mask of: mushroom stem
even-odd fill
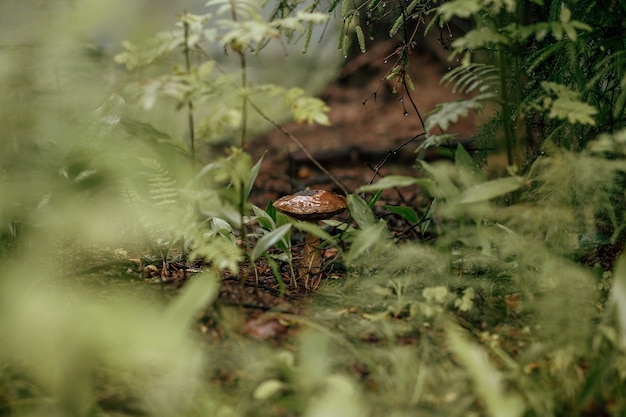
[[[321,252],[320,247],[323,240],[308,232],[305,237],[305,244],[303,252],[303,260],[299,272],[300,278],[304,281],[305,289],[309,290],[309,284],[312,278],[318,275],[321,271]]]

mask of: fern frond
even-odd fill
[[[598,112],[596,108],[580,100],[578,93],[561,84],[544,81],[540,84],[547,94],[543,100],[543,110],[549,110],[548,118],[555,119],[566,120],[570,123],[575,124],[577,123],[595,126],[597,121],[593,118]]]
[[[177,203],[179,192],[176,179],[170,176],[168,169],[162,166],[159,161],[153,158],[139,158],[143,166],[147,169],[146,174],[147,176],[148,190],[151,200],[156,204],[162,206],[171,206]]]
[[[167,55],[184,43],[184,34],[182,30],[174,30],[170,31],[164,31],[147,40],[141,44],[135,44],[129,41],[122,42],[125,51],[115,56],[114,61],[118,64],[124,64],[128,70],[130,70],[147,65],[162,57]]]
[[[215,8],[215,13],[217,16],[224,15],[231,15],[233,12],[239,18],[245,20],[256,19],[261,17],[261,5],[259,1],[255,0],[210,0],[205,5],[210,8]]]
[[[595,84],[602,79],[604,79],[615,72],[619,78],[626,67],[626,50],[620,50],[603,58],[595,64],[594,69],[596,72],[595,76],[590,79],[587,84],[588,88]]]
[[[475,63],[460,66],[450,71],[443,76],[441,82],[445,83],[446,87],[452,86],[452,93],[467,94],[477,92],[483,94],[495,89],[500,81],[500,74],[498,69],[492,65]]]
[[[150,64],[159,59],[169,55],[178,48],[183,46],[185,42],[185,33],[184,28],[180,27],[175,29],[167,31],[162,31],[140,43],[136,44],[129,41],[122,42],[125,51],[118,54],[114,57],[114,61],[119,64],[124,64],[128,70],[130,70]],[[198,15],[187,13],[179,18],[188,25],[187,43],[191,45],[195,45],[202,42],[209,42],[215,40],[215,30],[204,29],[210,14]]]
[[[438,126],[444,133],[450,126],[458,121],[460,117],[467,117],[470,110],[478,110],[483,108],[482,101],[486,98],[479,95],[479,96],[469,99],[448,102],[438,105],[429,115],[425,122],[425,128],[426,132],[431,133]]]
[[[473,50],[484,49],[494,45],[507,45],[510,43],[510,39],[488,27],[480,27],[482,28],[475,29],[468,32],[462,37],[457,39],[452,43],[452,46],[458,53],[466,50]]]

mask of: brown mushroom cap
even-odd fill
[[[272,203],[276,209],[289,216],[296,219],[306,221],[315,221],[327,219],[344,211],[347,207],[347,202],[345,197],[323,190],[304,190],[291,195],[285,196]]]

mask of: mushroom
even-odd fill
[[[314,222],[330,218],[343,212],[347,207],[347,201],[345,197],[323,190],[304,190],[291,195],[285,196],[273,203],[274,207],[281,212],[292,218],[303,221]],[[308,289],[310,277],[319,274],[321,267],[321,260],[319,248],[321,244],[321,239],[310,233],[306,233],[303,260],[302,264],[299,269],[299,275],[304,278],[306,288]]]

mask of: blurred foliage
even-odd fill
[[[257,2],[212,0],[202,12],[180,14],[177,28],[144,38],[154,27],[120,28],[125,40],[115,59],[134,71],[130,75],[111,65],[113,53],[94,43],[111,23],[143,21],[151,2],[85,2],[4,2],[0,8],[3,35],[13,26],[11,42],[0,45],[1,116],[0,193],[0,414],[21,416],[146,415],[280,416],[447,415],[622,415],[626,407],[626,269],[623,256],[607,269],[594,255],[598,248],[623,241],[626,158],[621,38],[623,21],[618,2],[591,8],[584,2],[430,1],[301,2],[279,1],[269,14]],[[347,198],[353,224],[341,225],[345,276],[322,285],[306,317],[270,311],[261,318],[302,329],[280,347],[243,336],[241,309],[217,303],[220,271],[238,272],[243,261],[267,260],[280,284],[279,262],[292,264],[291,234],[296,228],[337,243],[322,227],[290,221],[268,206],[265,210],[249,205],[248,198],[261,163],[237,146],[218,153],[213,146],[220,141],[245,145],[252,112],[246,103],[281,98],[280,110],[300,121],[326,124],[327,107],[300,86],[256,82],[249,60],[269,52],[272,41],[289,42],[302,37],[307,50],[314,26],[341,8],[343,23],[339,45],[347,54],[352,36],[363,50],[379,15],[391,19],[390,32],[404,40],[390,78],[400,87],[412,88],[406,67],[411,49],[409,22],[444,27],[457,19],[474,18],[476,26],[450,45],[463,61],[442,80],[460,92],[477,94],[462,102],[444,104],[424,121],[428,145],[436,145],[442,137],[431,133],[495,98],[503,108],[494,115],[511,139],[539,134],[541,154],[524,156],[525,166],[503,178],[489,179],[460,145],[453,161],[419,164],[417,177],[390,176],[365,186]],[[79,273],[102,259],[139,257],[147,253],[164,261],[175,257],[202,258],[210,267],[189,279],[178,293],[168,298],[142,282],[116,286],[114,278]],[[423,241],[398,241],[387,222],[373,213],[383,190],[419,185],[429,206],[422,209],[385,204],[385,210],[418,227]],[[216,328],[198,332],[198,318],[210,315]],[[213,58],[225,50],[239,60],[234,66]],[[528,11],[533,19],[522,24],[520,13]]]
[[[381,1],[369,0],[354,5],[344,1],[343,18],[344,44],[355,38],[364,47],[362,32],[368,31],[372,40],[380,28],[390,28],[389,35],[397,37],[401,46],[387,58],[394,63],[388,77],[397,81],[396,90],[409,92],[414,88],[409,76],[409,54],[423,41],[420,37],[424,31],[436,37],[443,48],[450,51],[450,60],[456,66],[442,79],[458,92],[470,94],[466,99],[441,104],[424,119],[428,145],[438,144],[450,136],[446,132],[450,124],[472,112],[499,110],[485,114],[484,130],[477,133],[484,146],[507,150],[508,164],[525,171],[545,148],[554,145],[576,151],[584,149],[587,143],[602,132],[615,132],[624,128],[626,95],[624,72],[623,2],[609,0],[593,3],[582,1],[510,1],[456,0],[441,2],[425,0],[401,1]]]

